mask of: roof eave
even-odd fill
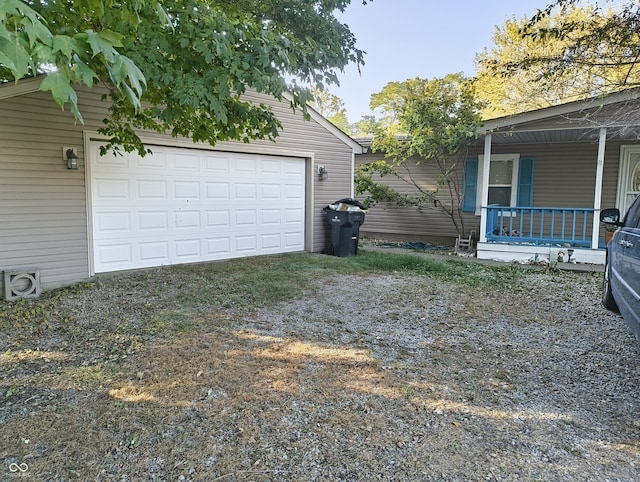
[[[516,127],[526,123],[543,120],[572,113],[604,106],[640,98],[640,89],[634,88],[625,90],[604,96],[596,97],[531,111],[521,113],[485,121],[478,129],[478,134],[482,135],[503,129]]]
[[[21,80],[17,82],[6,83],[5,85],[0,85],[0,100],[8,99],[19,96],[39,91],[40,85],[44,76],[38,76]]]

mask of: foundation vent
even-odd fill
[[[19,269],[9,270],[4,271],[4,285],[5,299],[11,301],[21,298],[35,298],[39,297],[41,293],[40,278],[40,273],[39,269],[33,268],[23,268]]]

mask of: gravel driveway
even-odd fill
[[[146,275],[128,274],[102,280],[100,286],[63,296],[58,305],[61,316],[73,313],[73,324],[84,329],[38,333],[40,356],[28,358],[25,341],[5,332],[11,344],[0,360],[0,455],[0,480],[12,480],[9,464],[27,462],[33,480],[432,481],[498,480],[503,481],[640,481],[639,347],[622,319],[599,307],[600,274],[517,269],[486,273],[486,277],[501,276],[499,289],[493,283],[471,285],[462,279],[394,272],[335,272],[314,276],[296,298],[248,309],[197,307],[197,320],[168,337],[157,331],[159,315],[180,302],[178,286],[193,282],[194,273],[162,269]],[[125,321],[141,320],[132,334],[138,342],[121,351],[109,350],[100,329],[112,322],[112,335]],[[159,298],[144,297],[163,283],[176,287]],[[69,371],[74,367],[84,370],[82,379]],[[147,332],[152,319],[157,332]],[[53,349],[65,342],[65,350]]]

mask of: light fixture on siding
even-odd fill
[[[78,170],[78,157],[77,152],[75,147],[63,147],[63,157],[67,164],[67,169]]]
[[[328,179],[328,172],[324,165],[319,165],[317,169],[318,169],[319,180],[322,181],[324,181]]]

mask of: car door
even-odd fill
[[[611,273],[612,289],[619,307],[624,317],[630,322],[640,323],[640,196],[634,202],[625,216],[624,224],[616,233],[611,243],[610,249],[611,263]]]

